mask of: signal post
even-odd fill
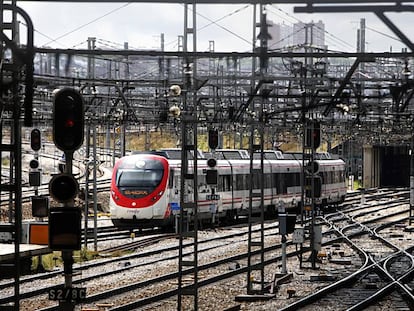
[[[311,255],[309,259],[311,262],[313,270],[316,268],[317,250],[318,243],[316,243],[317,231],[315,224],[315,198],[319,198],[321,195],[322,182],[321,178],[318,174],[319,169],[319,165],[315,158],[315,153],[321,142],[320,129],[320,123],[311,119],[306,126],[304,145],[304,150],[307,151],[309,156],[307,165],[304,169],[305,181],[304,187],[305,189],[305,197],[311,202],[310,209],[311,216],[310,237],[310,241]]]
[[[84,137],[84,104],[83,99],[80,93],[74,89],[70,88],[64,88],[55,93],[53,108],[53,139],[57,148],[64,152],[66,161],[64,172],[56,175],[52,178],[49,184],[49,192],[51,197],[60,204],[58,207],[49,208],[49,245],[50,249],[62,252],[62,258],[64,262],[64,270],[65,282],[63,287],[52,288],[49,292],[49,299],[54,300],[59,300],[59,310],[66,311],[74,311],[75,303],[86,298],[86,288],[72,288],[73,262],[73,250],[81,250],[81,212],[80,208],[75,206],[75,198],[79,189],[79,185],[72,172],[73,153],[82,145]]]

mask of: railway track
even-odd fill
[[[338,236],[360,255],[363,263],[359,269],[346,277],[332,283],[320,290],[281,309],[282,310],[312,310],[317,307],[326,310],[363,310],[369,307],[378,308],[384,303],[393,310],[414,308],[414,297],[408,284],[413,281],[414,271],[413,247],[403,247],[391,239],[396,231],[400,231],[401,227],[396,225],[407,221],[407,212],[396,212],[385,215],[380,215],[374,219],[366,220],[362,222],[356,222],[357,215],[339,218],[329,223]],[[358,217],[366,219],[367,212],[363,212]],[[384,234],[378,232],[393,228]],[[394,203],[395,209],[401,203]],[[395,220],[396,216],[400,219]]]
[[[145,244],[130,246],[138,250],[131,254],[120,258],[99,260],[95,263],[83,263],[74,271],[81,276],[74,280],[74,285],[82,284],[88,288],[88,294],[83,306],[90,307],[98,303],[109,303],[113,305],[112,310],[130,310],[136,308],[152,308],[154,304],[171,306],[177,293],[176,281],[177,277],[178,246],[175,237],[169,236],[168,242],[152,239],[156,244],[149,245]],[[204,291],[204,288],[214,288],[216,283],[231,282],[235,277],[243,283],[248,268],[246,264],[246,229],[227,228],[216,231],[206,231],[200,239],[199,272],[201,276],[199,281],[200,291]],[[381,230],[386,230],[385,222],[399,218],[399,222],[403,221],[407,216],[396,207],[402,205],[397,197],[392,200],[363,207],[347,206],[343,211],[328,215],[324,223],[325,239],[324,247],[340,244],[349,240],[356,245],[362,235],[372,236],[375,219],[380,222]],[[360,286],[373,283],[374,279],[383,276],[373,277],[376,273],[375,266],[369,256],[362,256],[357,246],[348,247],[353,250],[353,265],[337,269],[337,278],[348,284],[347,278],[351,278],[349,273],[355,273],[355,280],[367,274],[367,280],[362,282]],[[268,224],[266,231],[266,266],[279,266],[281,261],[281,246],[278,239],[277,230],[277,225]],[[46,286],[42,286],[42,290],[37,293],[33,291],[25,293],[24,305],[47,300],[44,295]],[[371,256],[381,258],[385,262],[398,249],[388,246],[385,254],[375,254],[375,250],[380,244],[371,249]],[[288,256],[291,260],[298,256],[299,252],[292,243],[288,243]],[[56,286],[56,282],[61,282],[60,271],[48,281],[51,287]],[[392,271],[398,268],[398,260],[394,262],[389,260],[387,265]],[[105,278],[118,279],[110,286],[106,284]],[[384,205],[390,205],[386,216],[381,213]],[[57,306],[49,306],[40,310],[58,310]],[[362,218],[360,225],[349,223],[358,218]],[[232,301],[228,301],[229,306],[236,304],[232,295]],[[308,252],[308,247],[303,248],[304,253]],[[346,215],[345,209],[349,212],[353,216]],[[236,292],[243,292],[243,288],[239,288]],[[120,282],[119,275],[125,277]],[[383,287],[387,286],[386,279]],[[104,269],[100,273],[97,269]],[[369,265],[374,266],[368,270]],[[367,269],[358,273],[361,269]],[[333,284],[327,287],[333,288]],[[405,257],[404,262],[408,262]]]
[[[44,152],[40,154],[39,161],[43,163],[45,167],[42,167],[42,184],[36,189],[37,195],[49,195],[49,180],[52,173],[53,172],[57,173],[55,165],[60,160],[60,156],[53,152],[50,154]],[[30,201],[31,197],[35,195],[34,187],[29,186],[28,180],[29,170],[25,169],[29,165],[23,165],[22,178],[23,178],[22,183],[23,187],[21,190],[22,196],[22,200],[24,203]],[[85,182],[84,177],[87,163],[83,160],[81,155],[79,155],[79,159],[75,157],[73,164],[75,174],[73,175],[78,179],[80,188],[85,188]],[[97,170],[97,176],[98,180],[96,182],[97,192],[109,191],[110,183],[110,177],[106,177],[104,171],[101,167],[101,163],[99,163]],[[9,204],[9,197],[7,194],[3,194],[0,198],[0,207]],[[9,178],[7,171],[2,171],[2,183],[5,183]],[[25,153],[30,160],[32,157],[32,151],[26,151]],[[51,144],[48,149],[52,148]]]

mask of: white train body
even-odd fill
[[[251,176],[250,159],[241,158],[232,160],[219,157],[215,168],[218,172],[217,185],[208,185],[206,179],[206,172],[211,169],[207,164],[207,159],[197,159],[197,188],[187,185],[184,194],[185,202],[193,198],[193,192],[197,190],[198,219],[212,220],[223,219],[231,220],[248,214],[250,194],[252,190],[252,201],[253,213],[259,212],[261,204],[261,181],[264,181],[263,194],[265,212],[269,215],[275,215],[281,205],[288,210],[297,211],[304,199],[302,193],[302,161],[291,156],[273,153],[272,157],[263,159],[263,174],[260,174],[261,159],[253,159],[253,172]],[[181,159],[169,159],[155,154],[137,154],[121,158],[114,167],[111,189],[110,208],[112,221],[117,226],[148,227],[172,225],[173,215],[180,208],[181,172]],[[343,201],[346,195],[345,164],[343,160],[339,159],[318,159],[319,169],[318,175],[322,178],[321,198],[315,199],[315,203],[326,205],[339,203]],[[192,159],[189,163],[189,173],[193,173]],[[250,183],[254,186],[250,191]],[[125,165],[126,161],[133,164]],[[123,182],[124,176],[128,182]]]

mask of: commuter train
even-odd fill
[[[217,184],[212,185],[207,176],[210,168],[207,162],[212,156],[206,156],[199,152],[197,160],[197,190],[190,186],[186,186],[184,198],[193,198],[193,191],[197,191],[198,220],[207,222],[221,220],[229,221],[248,215],[250,186],[252,183],[252,212],[259,213],[261,204],[261,181],[263,185],[265,214],[276,217],[278,208],[282,206],[288,211],[298,211],[302,205],[302,192],[301,181],[303,174],[302,164],[307,165],[307,160],[303,161],[300,154],[286,154],[279,151],[265,151],[263,162],[263,174],[261,174],[261,161],[260,154],[255,154],[252,171],[248,152],[244,150],[218,150],[213,155],[216,160]],[[118,160],[113,169],[110,198],[110,211],[113,224],[118,227],[142,228],[151,227],[168,227],[174,224],[174,215],[179,211],[180,205],[181,151],[177,149],[168,149],[160,152],[132,154]],[[320,198],[315,199],[315,204],[325,206],[343,202],[346,194],[345,162],[326,153],[314,155],[318,162],[317,174],[322,181]],[[193,173],[192,160],[189,159],[189,173]]]

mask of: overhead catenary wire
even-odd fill
[[[93,19],[88,22],[81,25],[55,38],[44,44],[42,46],[46,46],[54,42],[58,43],[58,39],[59,40],[65,37],[78,31],[79,30],[84,28],[108,16],[130,5],[132,3],[126,3],[99,16]]]
[[[375,29],[371,27],[365,26],[366,28],[367,29],[381,35],[393,40],[403,43],[403,41],[402,40],[398,38],[385,33]]]

